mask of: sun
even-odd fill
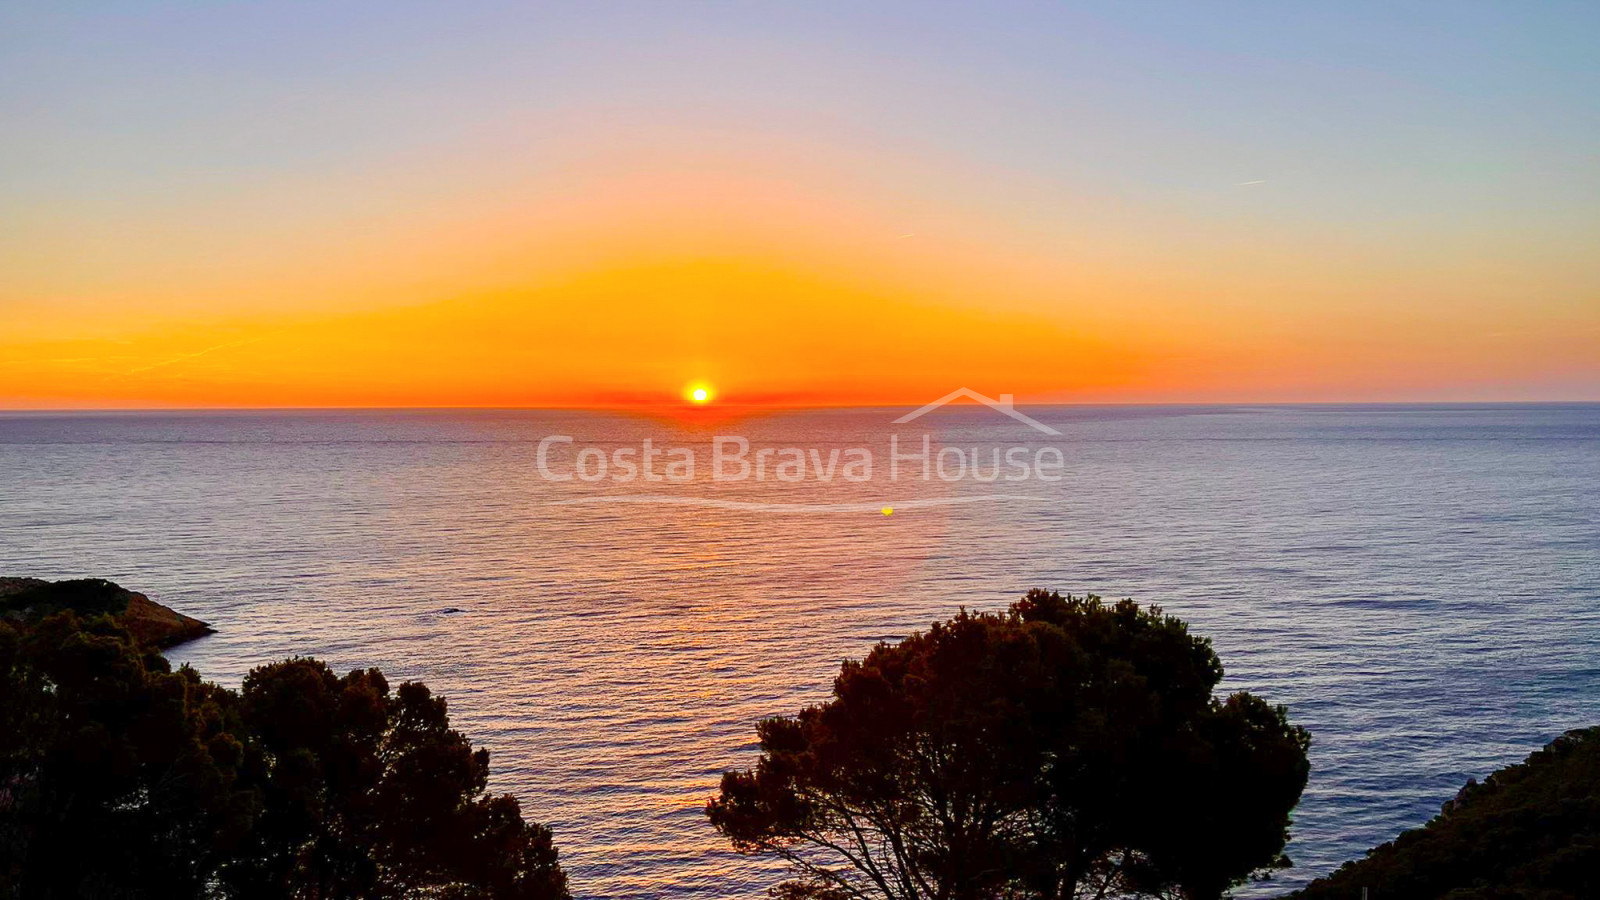
[[[704,405],[710,402],[713,396],[711,388],[704,384],[695,384],[687,388],[685,393],[688,400],[692,403],[698,405]]]

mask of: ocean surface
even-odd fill
[[[722,770],[754,763],[754,722],[825,698],[840,662],[966,607],[997,610],[1033,586],[1159,603],[1213,639],[1232,689],[1248,689],[1281,704],[1314,735],[1312,779],[1294,821],[1293,869],[1242,896],[1274,896],[1429,818],[1468,779],[1520,759],[1566,729],[1600,723],[1600,405],[1027,408],[1054,436],[980,406],[951,407],[904,425],[890,424],[907,410],[864,409],[747,415],[722,410],[656,417],[569,411],[0,414],[0,575],[110,578],[215,625],[219,633],[169,653],[211,679],[235,686],[251,667],[296,653],[427,682],[448,698],[453,721],[492,752],[492,788],[518,794],[528,815],[551,825],[578,897],[758,897],[782,875],[774,864],[726,850],[702,814]],[[748,464],[762,448],[817,451],[799,482],[779,479],[780,452],[761,457],[763,480],[718,480],[711,466],[714,436],[744,436]],[[642,462],[644,439],[695,455],[692,479],[617,481],[619,459]],[[901,459],[890,479],[890,446],[915,457],[925,434],[953,481]],[[823,481],[832,450],[872,453],[870,479],[845,480],[844,461]],[[977,481],[992,472],[992,451],[1016,450],[1030,477]]]

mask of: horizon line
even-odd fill
[[[522,411],[584,411],[689,412],[710,417],[720,410],[765,411],[915,408],[916,402],[829,403],[748,403],[720,402],[705,406],[686,403],[492,405],[488,404],[418,405],[397,404],[374,405],[141,406],[73,407],[0,407],[0,415],[13,414],[237,412]],[[1476,400],[1350,400],[1226,400],[1014,402],[1015,407],[1044,408],[1083,407],[1186,407],[1429,406],[1573,406],[1600,405],[1600,399]],[[984,406],[974,402],[952,402],[946,406]]]

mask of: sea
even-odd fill
[[[756,898],[784,876],[777,862],[735,854],[709,826],[703,810],[723,771],[756,762],[755,722],[826,700],[840,663],[966,609],[999,610],[1034,586],[1160,605],[1211,639],[1227,671],[1222,690],[1257,692],[1313,733],[1311,778],[1294,819],[1290,869],[1238,891],[1240,897],[1275,897],[1432,818],[1466,781],[1518,761],[1567,729],[1600,724],[1600,405],[1000,406],[959,404],[907,419],[910,409],[216,411],[0,414],[0,575],[108,578],[213,625],[217,633],[168,652],[209,679],[235,687],[252,668],[290,656],[315,655],[340,670],[377,666],[394,680],[423,680],[447,699],[453,723],[491,751],[491,789],[519,796],[526,815],[552,827],[576,897],[595,898]]]

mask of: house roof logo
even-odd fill
[[[935,410],[964,397],[985,405],[1026,425],[1041,433],[1059,436],[1061,432],[1015,409],[1012,394],[1001,394],[998,399],[989,397],[967,388],[962,387],[926,405],[895,420],[893,424],[903,424],[911,422]]]

